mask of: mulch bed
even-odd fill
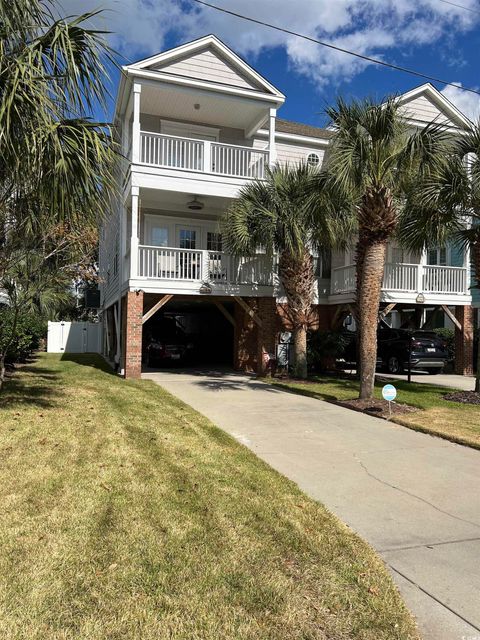
[[[416,412],[419,409],[408,405],[391,402],[391,412],[390,414],[389,402],[381,399],[370,399],[366,400],[362,399],[351,399],[353,400],[340,401],[336,404],[358,411],[379,417],[387,419],[391,416]]]
[[[446,394],[442,397],[446,400],[467,404],[480,405],[480,393],[473,391],[456,391],[451,393]]]

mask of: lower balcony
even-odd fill
[[[444,296],[450,298],[457,296],[470,296],[469,285],[468,269],[463,267],[397,263],[389,263],[385,267],[382,289],[384,297],[405,295],[414,299],[418,294],[430,295],[435,297]],[[356,292],[356,265],[351,265],[332,269],[331,286],[331,295],[350,294]]]
[[[189,292],[206,293],[234,294],[246,286],[253,293],[260,288],[265,295],[266,288],[270,288],[269,294],[272,295],[272,288],[274,284],[274,276],[273,259],[265,254],[258,254],[252,257],[236,257],[217,251],[185,249],[172,247],[161,247],[140,245],[138,256],[138,278],[149,281],[149,285],[167,290],[172,289],[182,289]],[[244,290],[242,295],[248,295]]]

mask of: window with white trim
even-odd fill
[[[217,232],[213,232],[207,231],[207,250],[215,252],[222,252],[222,234]]]
[[[316,153],[311,152],[308,156],[307,159],[307,163],[311,166],[318,166],[320,163],[320,156]]]

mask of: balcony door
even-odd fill
[[[177,246],[182,250],[179,254],[179,268],[182,279],[197,280],[201,278],[201,266],[202,254],[197,251],[200,247],[201,243],[201,228],[197,226],[187,225],[177,225],[176,231],[177,235]]]

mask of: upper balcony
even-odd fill
[[[265,175],[265,169],[268,164],[269,156],[269,151],[243,146],[177,136],[168,135],[152,132],[140,131],[140,163],[148,166],[209,174],[234,178],[263,179]]]
[[[384,301],[399,302],[416,302],[419,294],[423,295],[425,300],[445,304],[464,304],[470,298],[469,281],[469,269],[465,267],[438,265],[396,263],[387,263],[385,267],[382,289],[382,297]],[[332,268],[331,287],[331,297],[340,297],[353,300],[356,289],[356,264]]]
[[[191,43],[124,67],[120,86],[115,119],[121,136],[122,151],[130,161],[124,187],[130,186],[224,197],[235,197],[247,180],[264,178],[266,165],[275,162],[275,121],[277,108],[283,104],[286,97],[213,36],[207,36]],[[269,135],[256,136],[260,130]]]

